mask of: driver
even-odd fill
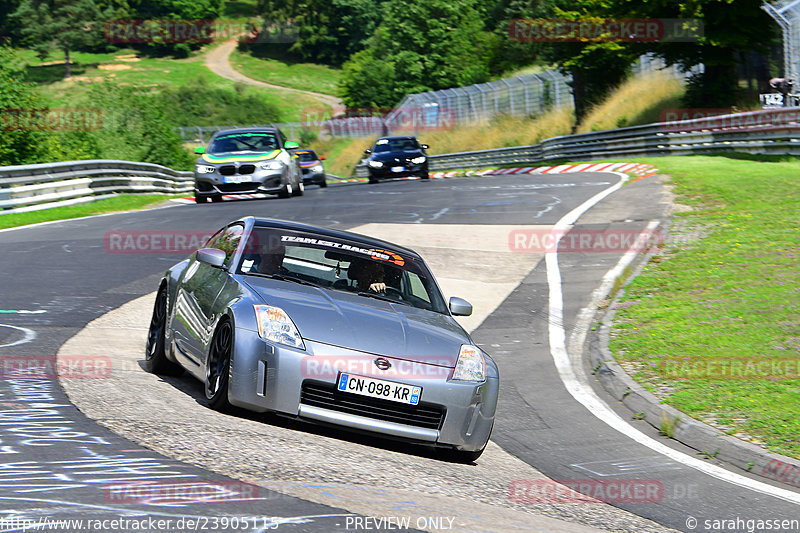
[[[268,245],[263,244],[258,247],[258,255],[255,261],[255,269],[258,273],[270,275],[287,273],[287,271],[283,266],[283,262],[285,255],[285,246],[281,244],[273,248],[268,248]]]
[[[384,281],[384,266],[376,261],[368,261],[359,259],[352,262],[349,268],[350,274],[356,283],[356,289],[359,291],[370,291],[378,293],[385,293],[386,289],[386,284]]]

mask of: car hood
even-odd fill
[[[280,307],[290,316],[304,339],[370,353],[419,362],[450,366],[455,365],[461,345],[472,342],[464,331],[450,316],[400,304],[395,304],[342,291],[328,290],[265,278],[248,277],[245,282],[269,305]]]

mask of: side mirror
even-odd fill
[[[226,254],[224,251],[214,248],[204,248],[197,251],[197,259],[199,262],[207,264],[213,267],[221,268],[224,264],[226,259]]]
[[[364,152],[366,154],[370,154],[372,153],[371,149],[365,149]]]
[[[325,160],[328,158],[325,156],[319,156],[319,160]]]
[[[429,145],[425,144],[422,144],[420,145],[423,150],[425,150],[429,149]]]
[[[295,149],[299,148],[300,145],[296,142],[292,141],[286,141],[284,144],[284,148],[287,149]]]
[[[472,305],[464,299],[457,297],[451,297],[449,301],[449,309],[452,315],[457,316],[470,316],[473,310]]]
[[[199,146],[194,149],[194,153],[197,154],[204,154],[205,152],[205,150],[203,146]]]

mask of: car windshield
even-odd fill
[[[321,235],[269,228],[255,227],[244,244],[242,256],[237,272],[246,275],[273,277],[280,280],[314,285],[326,290],[349,292],[444,314],[448,312],[442,296],[424,262],[401,252],[366,245],[351,241],[329,238]]]
[[[274,134],[267,132],[253,132],[249,133],[239,133],[223,135],[215,138],[207,151],[212,154],[233,153],[262,153],[272,151],[278,148],[277,138]]]
[[[419,145],[415,139],[409,138],[402,138],[398,139],[380,139],[374,144],[373,153],[391,152],[415,150],[419,150]]]
[[[313,151],[307,150],[309,151],[294,151],[298,158],[302,162],[308,162],[317,161],[318,159],[317,155]]]

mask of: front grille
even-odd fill
[[[255,165],[249,164],[244,164],[246,165],[241,165],[238,169],[238,173],[243,175],[246,174],[250,174],[254,173],[255,169]]]
[[[228,184],[228,183],[217,185],[218,189],[222,192],[230,193],[241,192],[255,192],[258,188],[260,184],[253,182],[247,182],[245,183],[236,183]]]
[[[226,176],[233,175],[237,172],[235,166],[231,165],[224,165],[226,166],[221,166],[219,169],[219,173],[222,175]]]
[[[379,420],[391,422],[428,429],[440,429],[445,416],[445,408],[438,405],[422,403],[416,406],[408,405],[386,400],[367,397],[339,391],[332,385],[313,382],[304,382],[301,391],[301,404],[318,407]]]

